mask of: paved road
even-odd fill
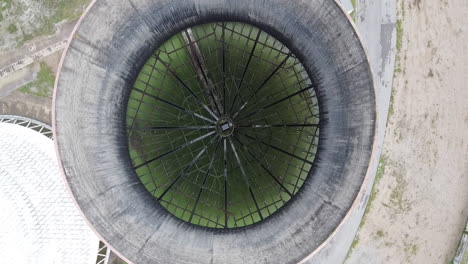
[[[395,61],[396,45],[396,0],[357,0],[357,27],[360,35],[367,50],[374,76],[377,104],[377,124],[378,128],[375,148],[370,167],[370,171],[363,185],[363,188],[351,210],[346,221],[339,227],[328,243],[305,259],[303,263],[343,263],[357,231],[359,227],[373,184],[383,144],[390,100]]]

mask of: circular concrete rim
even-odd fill
[[[103,238],[127,259],[139,263],[163,263],[177,260],[182,263],[231,263],[248,262],[294,263],[300,261],[326,240],[339,224],[351,206],[366,174],[372,148],[375,125],[375,102],[372,77],[364,50],[351,24],[335,1],[325,0],[287,3],[282,0],[274,0],[269,2],[240,0],[234,3],[226,1],[190,0],[180,2],[139,0],[102,1],[95,2],[77,26],[62,61],[54,95],[54,129],[57,151],[72,194],[90,223]],[[128,156],[124,126],[126,99],[137,73],[150,53],[174,32],[190,25],[216,20],[235,20],[254,24],[282,41],[300,57],[313,78],[322,80],[317,90],[321,103],[321,134],[318,161],[302,190],[289,205],[266,221],[252,227],[234,231],[216,232],[191,226],[165,213],[139,182],[131,167]]]

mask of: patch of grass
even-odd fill
[[[400,57],[401,51],[403,44],[403,22],[405,15],[405,10],[404,1],[400,1],[401,6],[399,10],[397,15],[398,17],[396,24],[396,53],[394,75],[402,71],[401,65],[401,61]]]
[[[376,232],[376,236],[380,238],[384,237],[385,236],[385,232],[384,234],[383,230],[379,230]]]
[[[12,34],[17,32],[18,30],[18,29],[15,24],[11,24],[7,27],[7,31]]]
[[[38,72],[36,80],[35,80],[28,84],[20,88],[19,91],[24,93],[31,94],[36,96],[45,97],[50,97],[52,94],[52,90],[54,83],[55,77],[53,71],[44,63],[40,63],[40,71]]]
[[[403,28],[402,23],[402,19],[398,19],[396,25],[396,53],[395,70],[394,72],[395,74],[401,72],[401,62],[400,55],[402,46]]]
[[[36,30],[32,33],[33,37],[48,35],[55,33],[56,29],[55,24],[64,21],[71,21],[76,19],[80,17],[84,8],[90,1],[88,0],[73,0],[75,1],[61,0],[56,1],[48,0],[44,1],[44,5],[48,8],[54,11],[52,16],[48,17],[43,17],[40,22],[41,26]]]
[[[359,242],[359,236],[357,235],[353,241],[346,257],[345,261],[346,263],[346,261],[352,253],[358,244]]]
[[[402,72],[401,59],[401,51],[403,44],[403,21],[405,13],[404,4],[403,0],[402,2],[401,0],[401,8],[398,14],[399,19],[398,17],[396,24],[396,50],[395,59],[394,76],[394,80],[398,73]],[[389,108],[389,112],[387,122],[387,124],[391,117],[394,113],[394,101],[395,91],[396,90],[392,89]]]
[[[34,25],[34,29],[29,27],[31,26],[19,23],[19,27],[25,32],[23,36],[18,39],[18,46],[22,46],[26,42],[34,38],[46,35],[50,35],[56,33],[56,24],[63,21],[73,21],[80,17],[84,9],[91,1],[89,0],[75,0],[71,1],[67,0],[41,0],[41,8],[48,11],[42,16],[34,18],[28,23]],[[21,2],[11,2],[11,0],[0,0],[0,7],[2,2],[8,1],[8,8],[12,7],[9,12],[11,16],[19,16],[27,11],[28,7]]]
[[[12,0],[0,0],[0,11],[6,10],[10,8],[11,6]]]
[[[418,246],[415,244],[404,242],[403,241],[404,247],[404,252],[405,252],[407,256],[407,259],[408,261],[411,256],[415,256],[417,254],[418,250]]]
[[[351,0],[352,6],[353,6],[353,10],[350,14],[350,15],[355,23],[357,22],[357,14],[356,16],[357,12],[356,8],[357,4],[356,6],[356,0]]]
[[[367,218],[367,215],[372,206],[373,201],[374,201],[379,190],[378,191],[378,186],[385,172],[386,163],[387,159],[386,155],[383,154],[380,159],[373,185],[371,193],[364,213],[363,218],[360,224],[360,230],[365,223]]]
[[[390,204],[396,209],[401,212],[403,212],[407,211],[411,209],[411,204],[405,197],[404,199],[404,194],[406,190],[407,182],[403,177],[402,175],[398,174],[396,177],[397,185],[393,189],[390,195]]]
[[[389,107],[389,111],[387,120],[387,124],[390,119],[390,117],[392,117],[394,113],[394,103],[395,91],[396,90],[392,89],[391,94]]]

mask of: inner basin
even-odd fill
[[[272,36],[255,26],[238,22],[217,22],[190,27],[174,35],[155,51],[142,68],[135,82],[129,98],[126,118],[129,152],[136,174],[158,203],[174,216],[188,223],[209,228],[238,228],[248,226],[266,219],[288,203],[299,191],[310,174],[317,153],[319,138],[319,105],[315,90],[316,85],[294,53]]]

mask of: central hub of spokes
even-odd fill
[[[234,130],[234,125],[231,119],[226,117],[222,117],[217,121],[216,128],[217,133],[222,137],[227,137],[233,134]]]

